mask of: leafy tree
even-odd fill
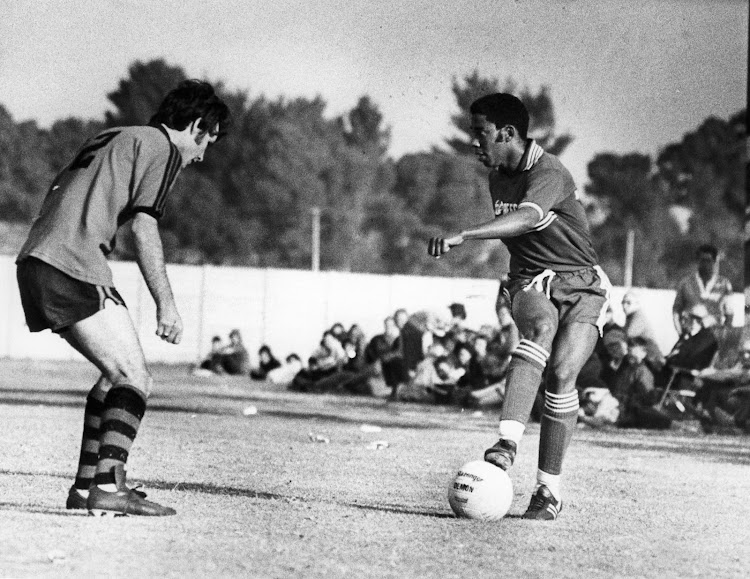
[[[39,129],[34,121],[16,123],[4,107],[0,106],[0,214],[5,221],[30,223],[36,215],[43,199],[54,176],[45,154],[47,148],[45,131]]]
[[[116,110],[105,112],[105,123],[107,127],[120,126],[142,125],[147,123],[156,110],[167,93],[179,83],[187,78],[184,70],[180,67],[169,65],[164,59],[156,59],[147,62],[137,61],[130,66],[128,72],[128,77],[119,81],[118,88],[106,95]]]

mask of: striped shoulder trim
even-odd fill
[[[526,163],[522,171],[527,171],[531,169],[539,160],[545,151],[533,140],[532,140],[529,146]]]
[[[155,201],[154,208],[159,214],[162,214],[166,203],[167,195],[181,167],[181,156],[176,146],[170,140],[170,150],[169,157],[158,193]]]
[[[557,214],[553,211],[549,211],[545,217],[541,220],[534,226],[533,231],[540,231],[548,227],[558,218]]]

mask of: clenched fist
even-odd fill
[[[428,247],[428,253],[433,257],[438,258],[448,252],[451,248],[463,243],[463,238],[460,234],[449,238],[434,237],[429,240]]]

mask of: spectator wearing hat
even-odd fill
[[[675,327],[679,334],[683,334],[682,319],[682,314],[697,304],[703,304],[709,313],[719,325],[732,325],[734,314],[731,307],[730,298],[733,292],[731,281],[719,274],[719,251],[714,245],[704,244],[699,247],[696,252],[696,271],[683,278],[678,284],[673,309],[673,316]]]

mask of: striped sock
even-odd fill
[[[530,415],[541,381],[542,374],[550,354],[543,348],[530,340],[522,339],[513,352],[507,375],[506,388],[506,396],[500,414],[500,421],[514,421],[525,425]]]
[[[95,387],[90,392],[87,398],[84,415],[84,425],[77,474],[74,485],[77,490],[87,492],[93,481],[98,460],[101,414],[104,407],[103,393]]]
[[[118,385],[112,387],[105,398],[101,421],[99,441],[100,445],[94,481],[98,486],[111,485],[116,484],[114,472],[114,467],[127,462],[129,452],[135,438],[146,408],[146,401],[140,391],[128,385]]]
[[[555,394],[549,391],[545,391],[545,407],[541,422],[539,460],[539,470],[552,475],[557,475],[561,473],[564,456],[577,423],[579,405],[577,390],[563,394]]]

